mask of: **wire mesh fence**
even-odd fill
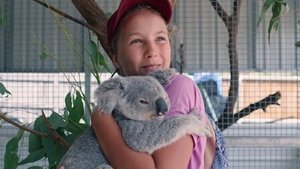
[[[239,10],[239,18],[230,25],[237,24],[235,48],[238,60],[237,69],[233,74],[239,77],[232,78],[230,60],[232,48],[229,31],[231,27],[226,25],[209,0],[187,0],[176,2],[172,22],[177,28],[177,33],[172,45],[173,67],[192,78],[199,84],[207,84],[206,91],[214,114],[216,118],[220,117],[225,106],[233,79],[238,86],[238,91],[233,113],[238,112],[244,108],[261,100],[271,94],[280,91],[279,105],[268,106],[265,110],[259,109],[254,111],[248,116],[242,118],[224,131],[225,139],[229,152],[229,167],[233,169],[242,169],[252,168],[265,169],[269,168],[280,169],[295,169],[300,168],[300,149],[299,76],[299,52],[295,44],[299,37],[300,3],[296,0],[288,0],[289,11],[283,7],[283,14],[280,18],[280,24],[277,31],[272,31],[268,41],[268,29],[271,13],[268,13],[258,26],[257,23],[264,1],[254,0],[242,1]],[[86,95],[88,99],[92,101],[93,92],[98,85],[90,70],[87,51],[89,39],[97,41],[95,36],[82,26],[65,18],[58,14],[33,1],[11,0],[0,1],[0,80],[11,93],[8,97],[0,97],[0,112],[20,124],[31,124],[43,111],[47,116],[53,112],[64,113],[65,103],[65,96],[74,89],[74,84],[78,85]],[[17,128],[1,120],[0,135],[0,168],[4,167],[3,158],[7,141],[17,133]],[[46,2],[72,16],[84,20],[71,2],[67,1],[51,0]],[[108,15],[117,8],[118,0],[97,0],[98,4]],[[233,0],[218,0],[229,17],[234,11],[236,6]],[[22,159],[28,155],[26,137],[20,150]],[[102,82],[109,78],[111,72],[105,70],[101,75]],[[109,65],[111,71],[113,71],[110,61],[101,48],[100,50]],[[38,164],[47,166],[47,161],[42,161]],[[19,166],[25,168],[33,165]]]

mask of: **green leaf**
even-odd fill
[[[66,108],[68,111],[72,110],[72,99],[71,92],[70,92],[66,95],[65,100]]]
[[[281,3],[277,2],[278,1],[275,1],[272,7],[272,14],[273,14],[269,24],[268,33],[268,40],[270,44],[270,37],[272,29],[275,29],[273,30],[277,31],[280,23],[280,19],[279,21],[281,10]]]
[[[42,147],[41,137],[35,134],[31,133],[29,135],[29,153],[33,152],[42,148],[43,146]]]
[[[49,165],[50,166],[56,166],[60,160],[67,150],[58,143],[50,138],[41,137],[41,143],[43,148],[46,153],[45,154],[45,158],[47,158]],[[35,120],[34,127],[35,130],[45,133],[49,133],[50,132],[47,126],[46,125],[42,115]],[[50,122],[50,117],[48,119]],[[60,134],[61,134],[59,131],[57,132]],[[59,129],[58,127],[57,131]],[[50,168],[52,167],[48,167]]]
[[[45,158],[46,150],[43,148],[32,152],[24,159],[20,162],[19,163],[18,165],[21,165],[34,162],[39,160],[43,158],[44,156]]]
[[[268,41],[270,45],[270,40],[272,29],[277,30],[279,26],[279,18],[275,18],[271,19],[269,24],[268,31]]]
[[[64,154],[66,153],[67,149],[56,142],[50,139],[46,138],[42,138],[42,140],[44,147],[46,151],[46,157],[47,157],[50,168],[54,167],[54,169],[59,162]]]
[[[48,158],[49,165],[53,164],[54,162],[55,164],[55,154],[54,150],[55,152],[54,146],[55,148],[55,144],[54,140],[53,140],[49,138],[42,137],[41,139],[42,143],[42,144],[46,152],[46,158]],[[48,133],[49,131],[49,130],[46,125],[41,124],[40,126],[40,130],[43,132]]]
[[[41,137],[39,139],[32,135],[32,140],[28,140],[30,141],[29,146],[30,152],[34,152],[44,148],[45,154],[45,158],[47,158],[49,163],[49,164],[54,163],[55,163],[54,152],[53,153],[55,144],[53,140],[49,138]],[[33,129],[44,133],[49,133],[49,130],[45,123],[44,118],[41,116],[40,116],[35,120]],[[38,145],[35,146],[30,144],[34,144],[35,141]]]
[[[69,112],[68,119],[72,120],[74,122],[78,123],[81,118],[83,118],[84,113],[84,109],[82,97],[80,93],[81,92],[76,91],[74,97],[72,97],[70,91],[67,95],[65,99],[66,107]]]
[[[44,59],[48,58],[48,55],[44,50],[39,56],[39,58],[42,60],[46,60]]]
[[[57,113],[53,111],[49,118],[49,120],[53,129],[56,129],[60,127],[66,127],[67,125],[65,121],[62,116]]]
[[[90,40],[88,45],[88,49],[90,53],[92,61],[95,63],[97,63],[97,60],[98,56],[97,55],[99,54],[97,45],[94,41]]]
[[[265,0],[264,4],[263,5],[263,9],[262,7],[261,13],[258,20],[257,25],[259,25],[262,19],[266,14],[266,13],[270,7],[271,7],[275,0]]]
[[[282,10],[281,6],[282,4],[276,1],[275,2],[272,7],[272,14],[273,14],[272,18],[278,18],[279,17],[281,13],[281,8]]]
[[[3,84],[3,83],[0,82],[0,94],[6,97],[9,95],[11,95],[11,93],[7,90]]]
[[[76,123],[72,121],[69,119],[68,123],[66,127],[64,129],[72,133],[77,133],[79,134],[83,132],[83,131],[89,127],[89,125],[80,123]]]
[[[36,119],[34,122],[34,124],[33,129],[37,131],[42,131],[42,126],[45,126],[44,120],[42,116],[40,116],[37,118]]]
[[[90,40],[89,45],[88,44],[89,51],[91,55],[91,59],[94,65],[95,64],[97,67],[102,66],[103,66],[105,70],[110,71],[110,70],[107,64],[106,64],[104,56],[99,52],[98,47],[96,43],[94,41]]]
[[[104,57],[100,52],[99,55],[99,59],[98,57],[99,63],[99,64],[103,66],[105,70],[109,72],[110,70],[108,66],[105,61]]]
[[[300,47],[300,41],[297,41],[295,44],[296,47]]]
[[[16,136],[9,140],[6,145],[4,159],[4,169],[16,169],[18,164],[19,159],[18,152],[19,146],[19,142],[23,136],[24,132],[24,130],[20,129]]]

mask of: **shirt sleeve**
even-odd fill
[[[180,115],[187,114],[194,108],[198,109],[199,114],[204,114],[205,109],[200,91],[193,80],[185,76],[181,75],[177,75],[171,79],[169,83],[165,86],[165,90],[167,91],[170,101],[170,109],[168,113],[167,112],[167,117]]]
[[[165,87],[169,97],[170,103],[170,110],[166,113],[166,117],[176,116],[181,115],[187,114],[194,108],[198,109],[197,113],[201,116],[205,115],[204,105],[201,93],[195,82],[191,79],[183,75],[177,75],[173,77]],[[201,168],[204,166],[204,154],[206,143],[207,141],[205,137],[201,137],[196,135],[192,135],[194,146],[193,153],[190,160],[188,168],[195,168],[193,166],[197,166]],[[201,120],[205,123],[208,122],[205,120]],[[206,118],[201,118],[204,119]]]

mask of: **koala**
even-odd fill
[[[140,76],[118,77],[110,79],[102,83],[95,91],[95,96],[98,109],[102,112],[107,113],[111,113],[119,125],[125,142],[134,150],[151,154],[156,150],[166,146],[174,142],[186,134],[194,134],[207,137],[211,137],[211,132],[209,127],[201,122],[201,117],[196,114],[196,110],[186,115],[174,117],[164,118],[164,114],[169,110],[169,104],[168,95],[161,84],[165,84],[172,74],[173,70],[159,71],[155,73],[151,73],[150,76]],[[62,159],[58,166],[64,165],[66,169],[113,169],[106,160],[102,152],[92,127],[86,130],[76,139]]]

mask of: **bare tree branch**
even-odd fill
[[[77,9],[81,14],[87,21],[87,23],[86,23],[82,21],[81,20],[69,15],[58,9],[48,4],[43,2],[40,0],[32,0],[43,6],[70,20],[83,26],[94,32],[97,36],[100,43],[101,43],[102,47],[105,51],[111,60],[113,58],[112,57],[110,49],[106,41],[106,26],[107,18],[104,13],[94,0],[83,0],[85,1],[77,0],[72,0],[72,2]]]
[[[226,26],[228,25],[228,21],[229,17],[226,11],[225,11],[217,0],[210,0],[211,3],[213,8],[214,8],[217,13],[221,19],[222,19]]]
[[[281,97],[281,95],[280,91],[277,91],[277,92],[268,96],[261,100],[256,102],[256,103],[251,104],[247,107],[246,107],[237,113],[233,114],[226,114],[226,116],[224,116],[224,118],[218,120],[217,124],[218,126],[221,130],[222,131],[226,129],[236,122],[240,119],[246,116],[259,109],[262,109],[265,113],[266,111],[267,106],[274,105],[280,105],[278,102],[278,101]]]
[[[233,12],[232,16],[233,18],[237,18],[238,20],[240,12],[241,0],[234,0],[233,5]]]
[[[255,103],[250,105],[237,113],[233,114],[235,104],[238,97],[239,87],[239,62],[237,50],[237,39],[239,19],[241,4],[241,0],[234,0],[233,5],[233,11],[232,15],[228,16],[228,14],[224,10],[221,5],[217,0],[210,0],[213,7],[219,16],[223,21],[227,29],[229,37],[228,44],[228,48],[230,68],[230,83],[227,101],[223,113],[219,118],[217,123],[219,127],[222,131],[238,121],[239,119],[244,117],[248,115],[252,112],[258,109],[262,109],[265,110],[268,105],[274,104],[279,105],[277,101],[281,98],[280,92],[276,92],[276,93],[268,96],[264,99]]]
[[[54,7],[39,0],[32,0],[43,6],[50,9],[60,15],[68,19],[85,27],[95,32],[96,34],[98,30],[97,30],[93,27],[86,23],[62,11],[57,9]]]
[[[221,120],[226,117],[230,115],[228,114],[233,114],[234,106],[236,102],[238,96],[239,86],[239,63],[237,49],[237,38],[240,8],[241,4],[241,0],[235,0],[233,6],[233,12],[231,16],[228,15],[221,5],[217,0],[210,0],[211,3],[213,7],[217,13],[222,19],[227,29],[229,37],[228,44],[229,63],[230,67],[230,85],[228,93],[228,98],[223,113],[220,118]]]
[[[106,24],[108,19],[104,12],[103,11],[94,0],[72,0],[72,2],[77,9],[84,18],[93,28],[97,30],[97,32],[95,32],[97,35],[98,39],[102,46],[102,47],[105,51],[111,60],[112,60],[112,56],[110,46],[109,48],[109,44],[107,44],[107,40],[106,33],[107,29],[106,28]]]

